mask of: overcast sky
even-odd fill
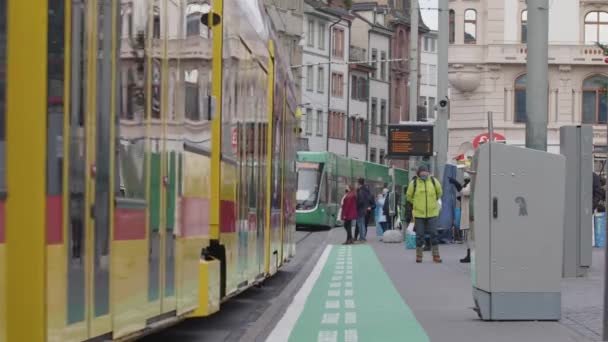
[[[437,30],[438,28],[437,15],[438,13],[436,8],[438,7],[437,0],[418,0],[420,8],[421,8],[422,18],[424,22],[427,26],[433,30]]]

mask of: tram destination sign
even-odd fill
[[[389,125],[388,132],[388,150],[387,157],[393,159],[404,159],[413,156],[433,156],[433,140],[434,126],[429,124],[399,124],[397,125]]]

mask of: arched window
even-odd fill
[[[464,33],[464,44],[476,44],[477,28],[477,12],[472,9],[465,10]]]
[[[608,110],[606,88],[608,85],[608,77],[600,75],[596,75],[588,78],[583,83],[583,105],[582,122],[589,124],[605,124],[607,121],[607,108]]]
[[[585,34],[585,44],[594,44],[597,42],[605,43],[608,42],[608,12],[598,11],[588,12],[585,18],[584,26]]]
[[[527,43],[527,20],[528,14],[527,10],[523,10],[521,14],[521,43]]]
[[[450,10],[449,13],[449,43],[452,44],[455,42],[455,12],[454,10]]]
[[[522,75],[515,80],[515,84],[514,88],[515,92],[515,107],[514,105],[515,110],[514,121],[517,123],[525,123],[527,119],[526,112],[526,95],[527,75]]]
[[[186,34],[188,37],[195,36],[201,36],[208,39],[208,28],[201,23],[201,14],[205,12],[204,5],[200,4],[191,4],[187,6],[186,15]]]

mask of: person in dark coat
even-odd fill
[[[345,190],[346,194],[342,201],[341,219],[344,224],[347,236],[346,242],[343,244],[348,245],[353,243],[352,232],[352,224],[358,218],[357,203],[357,198],[356,193],[352,190],[350,185],[347,185]]]
[[[602,184],[602,180],[600,176],[596,173],[594,171],[593,176],[593,198],[592,203],[593,211],[600,209],[600,202],[604,201],[606,195],[605,190]]]
[[[369,189],[365,183],[363,178],[359,178],[357,184],[357,209],[358,213],[357,224],[357,228],[355,232],[355,242],[359,237],[359,240],[363,242],[366,241],[367,229],[368,220],[371,215],[373,209],[375,209],[375,200]]]

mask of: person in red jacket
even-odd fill
[[[345,245],[353,244],[352,233],[352,223],[356,220],[358,216],[357,205],[357,197],[356,192],[352,191],[351,185],[347,185],[345,191],[346,193],[342,201],[341,215],[341,219],[343,223],[346,230],[347,238]]]

